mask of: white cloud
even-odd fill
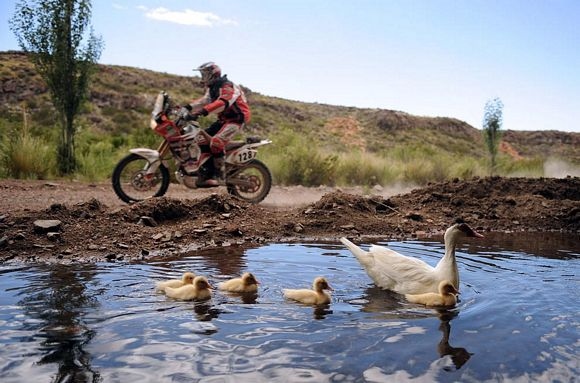
[[[128,7],[117,3],[113,3],[112,5],[114,9],[120,10],[124,10],[128,9]]]
[[[221,25],[237,25],[237,21],[222,18],[212,13],[195,11],[188,9],[181,11],[171,11],[162,7],[151,9],[152,10],[144,9],[146,17],[156,20],[165,21],[185,25],[189,25],[207,27],[211,27]]]

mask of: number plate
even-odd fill
[[[257,156],[257,151],[255,150],[245,149],[235,153],[234,158],[235,158],[235,162],[240,163],[244,163],[249,161],[253,159]]]

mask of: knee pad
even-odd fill
[[[226,142],[219,137],[213,137],[211,138],[210,147],[212,154],[215,154],[222,153],[225,147],[226,143]]]

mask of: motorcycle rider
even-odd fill
[[[246,98],[241,88],[228,79],[226,74],[222,76],[221,68],[213,62],[207,62],[194,69],[201,72],[201,82],[205,89],[205,93],[201,98],[194,100],[182,107],[180,115],[185,118],[191,116],[195,118],[213,113],[217,113],[217,120],[205,130],[211,137],[210,145],[200,145],[201,153],[211,153],[213,161],[207,161],[196,182],[199,187],[217,186],[225,184],[225,145],[250,121],[251,113]]]

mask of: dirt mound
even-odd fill
[[[251,246],[262,243],[298,240],[337,240],[340,236],[394,239],[440,234],[459,217],[481,231],[560,231],[574,233],[580,232],[580,177],[560,179],[541,178],[537,179],[489,177],[466,181],[454,180],[430,185],[388,198],[347,193],[337,190],[323,195],[318,201],[304,206],[281,207],[249,204],[227,194],[211,194],[195,199],[162,197],[111,209],[100,199],[93,197],[77,204],[53,203],[47,208],[35,211],[10,204],[10,210],[0,211],[0,260],[63,262],[126,261],[162,256],[173,256],[197,249],[238,245]],[[26,190],[12,180],[0,189],[7,192],[15,203],[28,200],[18,196]],[[33,229],[36,220],[58,220],[57,233],[41,233]],[[32,188],[37,199],[44,193],[53,195],[60,186]],[[82,192],[82,186],[74,185],[75,193],[57,193],[75,201]],[[93,195],[99,195],[97,188],[87,186]],[[104,190],[102,194],[104,200],[112,193]]]
[[[517,230],[538,231],[562,230],[575,232],[580,228],[578,200],[580,199],[580,178],[570,177],[563,179],[540,178],[540,179],[490,177],[486,178],[477,178],[469,182],[455,180],[431,185],[391,199],[394,206],[401,206],[406,210],[415,209],[420,217],[435,217],[451,219],[461,217],[470,222],[478,222],[479,226],[493,231]]]
[[[198,200],[181,200],[165,197],[152,199],[135,204],[119,209],[111,214],[127,221],[135,221],[144,216],[153,218],[156,222],[174,221],[190,217],[195,217],[201,215],[205,215],[230,213],[234,210],[244,210],[248,208],[248,204],[228,195],[213,194],[209,196]]]

